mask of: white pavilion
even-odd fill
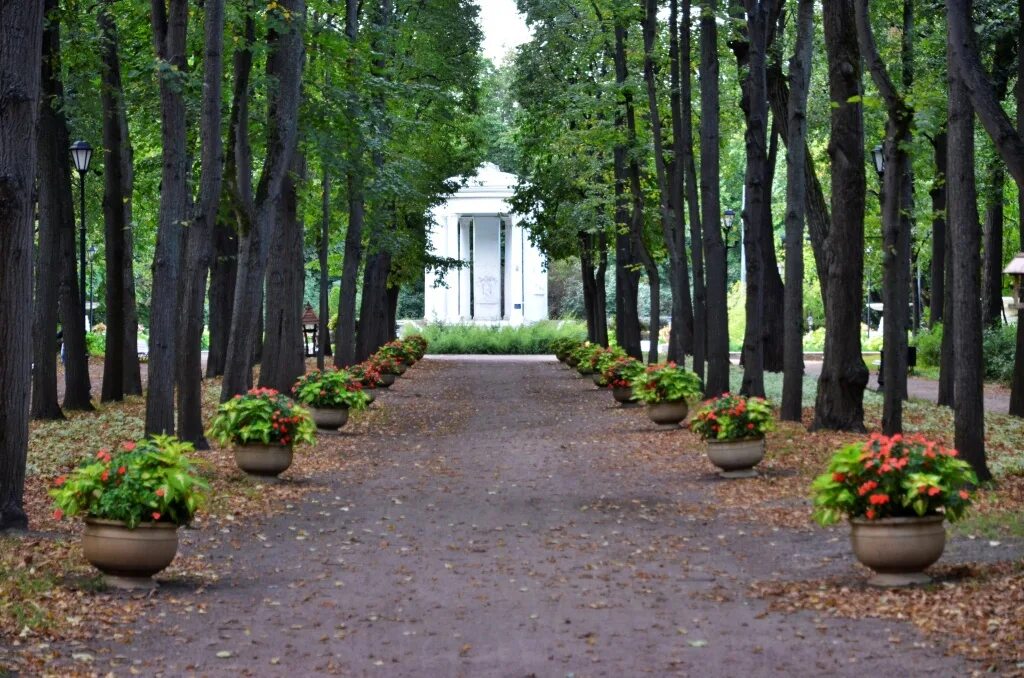
[[[459,192],[432,210],[435,226],[429,239],[432,254],[464,261],[466,265],[447,274],[443,286],[436,286],[437,275],[429,269],[425,277],[425,320],[451,323],[520,324],[548,319],[546,259],[532,243],[507,201],[512,195],[517,178],[486,162]]]

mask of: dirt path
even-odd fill
[[[140,633],[132,642],[72,648],[95,656],[91,671],[121,675],[300,676],[333,674],[357,676],[527,676],[751,675],[952,675],[966,668],[905,624],[888,621],[848,621],[806,613],[774,614],[747,593],[754,580],[820,577],[852,570],[844,531],[774,530],[720,515],[708,504],[715,476],[667,477],[628,456],[653,430],[640,411],[612,407],[611,398],[552,362],[426,361],[379,401],[392,428],[366,440],[364,452],[376,465],[369,478],[331,477],[331,491],[259,526],[248,526],[238,517],[229,533],[190,535],[184,548],[207,550],[211,563],[229,574],[200,592],[183,582],[165,582],[157,596],[194,597],[196,604],[139,620]],[[670,430],[653,437],[684,435]]]

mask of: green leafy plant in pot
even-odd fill
[[[83,548],[86,559],[105,574],[108,585],[126,588],[153,587],[151,576],[165,569],[178,552],[177,528],[189,524],[207,499],[209,486],[199,475],[195,464],[188,455],[195,450],[192,445],[170,436],[154,436],[135,442],[124,442],[113,450],[102,449],[66,475],[57,478],[49,493],[55,504],[55,518],[82,516],[85,522]]]
[[[706,440],[708,457],[721,471],[722,476],[728,478],[756,477],[754,467],[764,458],[765,434],[774,429],[774,414],[771,404],[763,398],[747,398],[743,396],[726,393],[721,396],[704,402],[690,423],[690,429]]]
[[[596,352],[591,355],[590,360],[592,371],[592,377],[595,384],[598,388],[605,388],[608,384],[604,376],[605,369],[615,361],[620,358],[626,357],[626,353],[618,346],[612,346]]]
[[[703,386],[699,377],[694,373],[671,362],[649,365],[633,382],[634,392],[637,398],[647,404],[648,417],[656,423],[662,425],[675,425],[684,420],[688,412],[688,401],[700,398],[703,391]]]
[[[257,476],[276,476],[291,466],[294,445],[315,443],[315,426],[308,412],[285,395],[271,388],[255,388],[243,395],[237,395],[220,405],[212,421],[208,435],[222,445],[233,445],[236,462],[244,472]]]
[[[637,399],[633,391],[633,383],[644,371],[644,364],[636,359],[629,356],[620,356],[605,364],[602,374],[606,387],[610,389],[615,400],[623,405],[635,403]]]
[[[364,393],[362,383],[347,371],[330,368],[322,371],[314,370],[300,377],[292,388],[292,392],[297,402],[309,408],[311,416],[318,428],[335,432],[346,424],[350,411],[365,409],[369,403],[369,397]]]
[[[571,356],[572,362],[575,366],[578,373],[582,376],[591,376],[595,369],[593,362],[597,354],[605,350],[601,345],[585,342],[571,352]]]
[[[879,586],[899,586],[929,582],[923,571],[941,557],[946,539],[944,521],[960,520],[971,501],[970,490],[978,481],[970,465],[958,458],[958,452],[918,435],[905,437],[900,434],[889,437],[875,433],[865,442],[852,443],[841,448],[832,457],[827,472],[813,480],[814,518],[822,525],[834,524],[845,516],[851,523],[851,541],[856,558],[876,572],[869,582]]]

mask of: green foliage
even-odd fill
[[[422,334],[411,334],[405,336],[402,340],[407,350],[415,361],[421,360],[425,355],[429,347],[429,342]]]
[[[399,340],[389,342],[377,350],[376,356],[383,358],[392,358],[395,362],[410,365],[416,361],[411,345],[407,345],[404,341]]]
[[[552,354],[552,343],[559,338],[568,338],[581,342],[586,336],[585,326],[581,322],[563,321],[543,321],[537,323],[514,327],[502,326],[459,325],[440,323],[431,323],[424,327],[422,333],[430,345],[429,352],[435,354],[489,354],[493,355],[508,354],[522,355],[533,354]]]
[[[606,363],[602,371],[602,376],[605,384],[610,388],[631,388],[635,380],[643,374],[645,368],[643,363],[630,356],[619,356]]]
[[[695,415],[690,424],[690,429],[706,440],[737,440],[754,437],[761,437],[774,428],[774,417],[771,405],[763,398],[748,398],[727,393],[717,398],[705,402]]]
[[[105,332],[90,331],[85,334],[87,351],[90,357],[103,357],[105,354]]]
[[[695,373],[678,366],[673,362],[649,365],[633,382],[634,392],[639,400],[649,404],[665,402],[675,402],[683,400],[692,401],[700,398],[703,392],[703,385],[700,379]]]
[[[626,353],[616,345],[608,348],[603,348],[590,356],[590,363],[591,373],[598,375],[598,386],[607,386],[608,383],[604,376],[604,371],[618,360],[627,357]]]
[[[58,478],[50,492],[56,506],[55,517],[82,515],[93,518],[122,521],[131,529],[144,522],[163,522],[179,525],[188,525],[198,509],[205,503],[209,486],[196,473],[196,469],[187,454],[194,451],[192,445],[169,436],[155,436],[135,443],[126,441],[113,452],[101,449],[94,458],[88,458],[70,474]]]
[[[572,351],[580,346],[583,342],[571,337],[561,337],[552,341],[549,348],[559,361],[564,362]]]
[[[986,329],[983,339],[984,372],[986,380],[997,381],[1009,384],[1012,381],[1016,348],[1016,326],[1008,325],[1000,325],[993,328]]]
[[[592,374],[595,370],[595,363],[597,356],[605,349],[600,344],[596,344],[586,341],[571,352],[571,362],[580,374],[586,376]]]
[[[729,288],[727,300],[729,347],[732,351],[742,350],[746,321],[746,312],[745,308],[746,294],[745,285],[738,280]],[[713,309],[709,309],[710,314]]]
[[[355,410],[363,410],[369,403],[369,398],[362,390],[362,383],[347,371],[330,368],[323,371],[313,370],[300,377],[292,388],[292,392],[298,402],[304,405],[319,408],[347,408]]]
[[[382,374],[372,361],[369,360],[352,366],[347,368],[348,372],[365,388],[375,388],[382,384]]]
[[[404,363],[399,359],[392,355],[382,354],[378,352],[369,358],[367,362],[371,370],[381,375],[389,375],[398,376],[403,373],[403,367]]]
[[[943,332],[943,325],[940,323],[931,328],[923,329],[918,333],[915,344],[917,348],[917,362],[919,366],[926,367],[939,367],[941,363],[941,348]]]
[[[311,445],[315,440],[315,426],[308,412],[294,403],[291,399],[275,390],[266,388],[254,388],[244,395],[238,395],[220,405],[207,434],[222,445],[257,443],[289,446],[306,443]]]
[[[826,472],[813,481],[814,517],[822,525],[834,524],[842,517],[874,519],[934,515],[943,515],[952,522],[959,520],[970,503],[968,488],[976,484],[977,479],[969,464],[958,458],[955,450],[947,449],[921,436],[904,437],[899,434],[889,437],[875,433],[864,443],[853,443],[843,447],[835,453]]]

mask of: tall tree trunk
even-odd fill
[[[363,257],[362,241],[365,218],[365,195],[362,157],[364,152],[362,140],[356,136],[348,147],[349,165],[347,171],[348,207],[348,222],[345,240],[339,298],[338,319],[336,333],[335,365],[340,367],[354,363],[356,358],[356,305],[358,276]],[[346,35],[353,47],[353,55],[358,37],[360,0],[346,0]],[[357,101],[357,92],[352,91],[348,115],[354,119],[358,119],[360,110]],[[350,59],[350,69],[354,62]]]
[[[60,219],[73,219],[73,215],[62,213],[61,201],[57,197],[61,184],[60,172],[67,174],[67,147],[58,147],[59,139],[52,132],[64,125],[62,109],[62,88],[60,80],[60,39],[56,0],[46,0],[44,13],[48,18],[42,39],[43,49],[41,77],[43,91],[39,114],[41,129],[45,132],[38,137],[39,178],[39,236],[37,269],[35,279],[35,301],[33,317],[33,329],[31,418],[56,420],[65,418],[58,403],[57,380],[58,269],[60,253],[58,239]],[[64,178],[64,186],[70,191],[69,179]]]
[[[647,0],[643,25],[644,59],[644,80],[646,85],[658,190],[662,233],[668,253],[670,288],[672,292],[672,315],[667,359],[682,363],[687,348],[693,349],[693,313],[686,247],[686,226],[682,200],[682,164],[675,153],[671,165],[666,163],[662,124],[657,91],[658,73],[655,63],[655,50],[658,31],[658,15],[659,4],[657,0]],[[676,89],[678,81],[678,66],[672,58],[670,104],[673,132],[673,149],[681,143],[681,112]],[[652,317],[652,339],[659,331],[661,319]],[[677,50],[676,40],[670,39],[670,53]],[[675,31],[670,31],[670,36],[675,36]]]
[[[1012,381],[1009,414],[1020,417],[1024,417],[1024,325],[1018,308],[1018,315],[1016,336],[1015,359]],[[1024,136],[1024,58],[1019,49],[1017,67],[1017,82],[1015,90],[1016,108],[1016,121],[1018,133]],[[1018,35],[1024,34],[1024,0],[1018,0]],[[1018,215],[1024,215],[1024,190],[1020,190],[1018,183]],[[1019,228],[1019,249],[1024,252],[1024,228]]]
[[[103,204],[105,228],[106,300],[106,340],[101,401],[121,401],[125,395],[131,361],[129,356],[135,356],[134,369],[138,371],[137,340],[132,343],[130,352],[126,350],[128,315],[133,316],[132,323],[137,325],[134,294],[129,299],[124,271],[132,269],[132,263],[127,256],[131,234],[132,153],[128,137],[123,87],[121,79],[118,38],[111,1],[107,0],[100,8],[98,19],[102,42],[102,80],[101,97],[103,112],[104,188]]]
[[[156,54],[160,63],[161,136],[163,157],[158,232],[153,264],[153,289],[150,319],[150,347],[146,417],[146,434],[175,434],[175,404],[174,400],[179,312],[179,292],[182,232],[189,208],[186,112],[181,76],[186,67],[185,49],[189,6],[187,0],[169,0],[169,7],[161,0],[152,0],[152,21]]]
[[[389,341],[392,331],[389,326],[389,316],[388,283],[392,258],[391,253],[385,250],[372,253],[367,259],[363,280],[358,332],[356,360],[363,361]]]
[[[728,392],[730,371],[727,307],[727,276],[726,253],[721,231],[721,210],[719,176],[720,172],[720,153],[719,68],[717,26],[717,0],[706,0],[701,12],[700,27],[700,102],[700,150],[701,156],[700,189],[702,204],[703,245],[707,277],[706,302],[708,311],[707,334],[708,369],[704,392],[708,398]]]
[[[824,244],[827,280],[824,286],[826,326],[824,356],[816,402],[814,428],[864,431],[863,393],[868,380],[868,371],[861,354],[860,333],[860,311],[863,289],[864,220],[866,183],[864,161],[864,138],[861,96],[861,60],[855,32],[851,30],[855,23],[854,0],[829,0],[823,4],[823,21],[828,67],[830,99],[837,104],[831,108],[831,135],[829,151],[832,162],[831,226]]]
[[[929,304],[929,327],[933,327],[943,322],[943,308],[945,301],[945,289],[946,225],[946,186],[945,179],[947,156],[947,136],[944,128],[932,138],[935,167],[935,178],[930,191],[932,210],[931,278]]]
[[[884,145],[885,171],[882,195],[883,245],[883,301],[885,317],[883,344],[886,357],[882,367],[884,384],[883,433],[893,435],[902,431],[902,404],[907,396],[907,330],[909,326],[910,254],[911,224],[906,201],[909,192],[904,184],[910,177],[910,158],[906,149],[910,145],[913,111],[896,88],[876,47],[868,11],[868,0],[856,0],[856,13],[858,41],[866,63],[887,110],[886,137]]]
[[[222,401],[247,390],[252,382],[251,364],[262,305],[264,280],[270,249],[273,223],[278,217],[283,180],[290,166],[297,139],[298,110],[302,65],[305,0],[282,0],[274,12],[288,12],[292,21],[275,22],[267,37],[269,48],[267,67],[269,96],[266,156],[255,198],[244,222],[250,226],[240,232],[238,268],[227,359],[221,396]],[[237,154],[244,156],[248,146],[247,131],[240,122]],[[239,162],[239,175],[244,172],[244,163]]]
[[[306,171],[304,158],[297,151],[293,156],[293,169],[284,179],[278,217],[274,231],[272,249],[274,254],[267,267],[265,339],[264,354],[261,366],[259,385],[287,393],[296,380],[305,370],[304,360],[305,352],[302,326],[304,279],[304,226],[298,210],[298,192],[297,181],[305,179]]]
[[[39,2],[5,3],[0,20],[0,81],[3,85],[3,102],[0,106],[0,232],[4,233],[0,240],[0,531],[27,528],[28,523],[23,501],[28,439],[28,423],[32,354],[32,327],[24,318],[32,315],[33,217],[33,187],[36,176],[37,132],[40,92],[43,22],[43,4]]]
[[[784,322],[785,292],[780,265],[775,247],[774,224],[771,195],[777,163],[781,126],[773,119],[769,134],[769,143],[767,173],[765,184],[768,197],[764,204],[765,215],[761,222],[763,229],[761,240],[765,245],[761,248],[764,255],[764,308],[762,317],[763,337],[764,371],[780,373],[784,370]]]
[[[772,241],[765,242],[764,237],[772,228],[764,221],[770,214],[766,204],[770,199],[770,188],[768,184],[768,150],[767,145],[768,117],[766,74],[768,33],[771,25],[772,0],[745,0],[747,32],[747,41],[732,43],[739,66],[747,71],[742,88],[741,106],[746,122],[745,141],[747,162],[745,179],[746,203],[743,213],[744,245],[746,260],[746,322],[743,349],[744,372],[740,392],[746,396],[764,397],[764,326],[766,267],[767,258],[763,249],[775,246]]]
[[[206,373],[207,378],[221,376],[224,371],[232,310],[237,267],[238,243],[237,233],[231,224],[219,218],[213,228],[213,246],[214,252],[211,265],[208,299],[209,327],[209,344]]]
[[[584,300],[587,318],[588,340],[602,346],[608,346],[608,335],[605,308],[606,301],[605,288],[605,278],[607,266],[607,243],[604,231],[598,235],[581,231],[579,235],[580,243],[580,257],[584,291]]]
[[[181,330],[178,361],[178,426],[180,438],[194,444],[197,449],[207,449],[202,415],[202,336],[204,327],[206,284],[213,256],[213,230],[217,220],[222,188],[224,161],[221,137],[221,84],[223,77],[224,0],[205,0],[204,77],[201,126],[201,172],[198,203],[198,209],[185,236],[185,252],[181,299]]]
[[[955,385],[956,361],[953,342],[955,322],[954,305],[954,287],[953,280],[955,273],[954,265],[956,254],[955,250],[951,245],[946,252],[944,259],[944,294],[941,302],[943,306],[943,332],[941,344],[940,369],[937,404],[954,408],[956,398]],[[952,227],[947,218],[944,222],[945,230],[943,241],[952,245],[953,241]],[[944,168],[943,181],[947,182],[948,173]]]
[[[330,345],[329,324],[329,281],[328,260],[330,229],[330,219],[331,177],[324,157],[321,181],[321,227],[318,245],[319,279],[319,308],[317,354],[317,365],[320,370],[325,369],[325,356]]]
[[[953,347],[957,365],[954,378],[955,403],[954,408],[955,446],[964,460],[970,463],[981,482],[992,478],[986,463],[985,440],[981,309],[978,302],[980,295],[980,227],[978,219],[974,156],[974,120],[971,99],[964,80],[964,68],[955,57],[954,26],[963,21],[971,21],[971,0],[947,0],[949,84],[948,113],[948,142],[950,151],[947,176],[948,210],[953,256]]]
[[[803,377],[804,369],[802,340],[803,336],[803,241],[807,183],[806,165],[803,161],[803,150],[806,143],[807,117],[806,113],[812,61],[814,0],[799,0],[796,20],[797,34],[794,54],[790,62],[789,74],[791,86],[788,105],[787,178],[785,265],[784,377],[780,419],[799,422],[802,418]]]

